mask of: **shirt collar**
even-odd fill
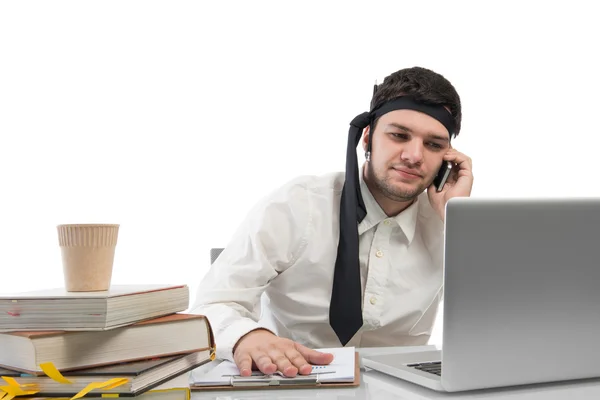
[[[410,206],[394,217],[388,217],[374,198],[364,179],[364,164],[360,172],[360,185],[362,197],[366,207],[367,213],[366,217],[358,224],[358,234],[360,235],[372,228],[384,220],[389,219],[396,222],[406,236],[410,245],[414,238],[419,208],[419,195]]]

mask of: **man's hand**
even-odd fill
[[[473,184],[472,161],[470,158],[454,149],[450,149],[444,156],[444,161],[450,161],[456,164],[442,191],[438,193],[436,187],[432,184],[427,190],[429,199],[432,206],[437,212],[441,219],[445,221],[445,207],[448,200],[454,197],[469,197]]]
[[[271,374],[279,371],[288,377],[294,377],[299,373],[303,375],[310,374],[312,369],[310,364],[323,365],[331,363],[333,359],[333,355],[329,353],[322,353],[308,348],[288,339],[281,338],[266,330],[261,329],[249,332],[239,340],[234,349],[234,360],[242,376],[250,376],[253,368],[259,370],[265,374]]]

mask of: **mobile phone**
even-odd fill
[[[438,173],[433,182],[438,192],[442,192],[443,188],[449,177],[453,167],[453,163],[449,161],[444,161],[438,172]]]

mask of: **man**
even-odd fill
[[[460,98],[452,85],[441,75],[423,68],[415,67],[394,72],[375,88],[370,111],[357,116],[351,123],[348,141],[346,172],[297,178],[274,192],[253,209],[201,283],[192,312],[207,315],[215,333],[218,358],[233,360],[246,377],[254,367],[267,374],[280,370],[286,376],[311,373],[311,364],[328,364],[333,356],[313,349],[346,346],[368,347],[427,344],[442,294],[443,223],[446,203],[451,197],[470,196],[473,180],[471,159],[451,147],[451,139],[459,133],[461,124]],[[440,192],[432,183],[445,160],[454,163],[453,173]],[[361,138],[367,161],[359,171],[356,158],[356,147]]]

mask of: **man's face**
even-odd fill
[[[368,135],[373,134],[371,154],[371,160],[368,164],[366,171],[368,180],[375,185],[384,196],[395,201],[405,201],[413,199],[423,192],[433,181],[443,161],[443,157],[449,148],[449,134],[447,130],[439,121],[421,112],[410,110],[395,110],[384,115],[379,119],[373,133],[365,134],[363,140],[363,146],[366,150],[368,142]]]

